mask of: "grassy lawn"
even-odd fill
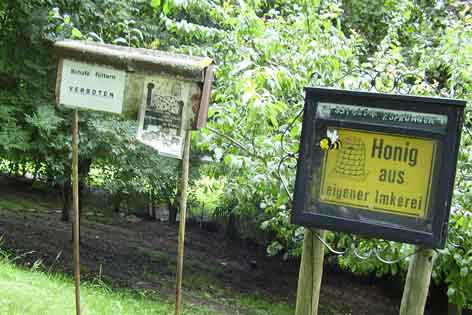
[[[38,271],[22,269],[1,258],[0,263],[0,314],[13,315],[54,315],[75,314],[75,308],[74,285],[72,279],[57,275],[52,275]],[[87,283],[81,286],[81,300],[82,314],[116,315],[121,314],[174,314],[174,303],[146,293],[141,294],[111,290],[102,285]],[[286,304],[270,303],[255,296],[240,297],[228,302],[235,307],[231,314],[264,315],[285,315],[292,314],[293,310]],[[184,305],[184,314],[201,315],[214,315],[222,313],[205,306],[195,305]]]
[[[70,279],[55,275],[50,275],[40,272],[20,269],[14,265],[5,261],[0,261],[0,314],[17,315],[33,314],[38,315],[52,315],[75,314],[74,293],[73,283]],[[173,314],[174,307],[171,302],[162,300],[153,296],[139,295],[123,292],[113,292],[102,286],[85,283],[82,287],[82,314]],[[184,314],[208,315],[217,313],[205,307],[186,305]]]

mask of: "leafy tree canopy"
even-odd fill
[[[377,91],[388,91],[396,75],[409,73],[414,84],[411,93],[425,95],[454,95],[470,100],[472,89],[470,75],[472,68],[472,9],[468,1],[400,0],[396,1],[312,0],[240,0],[236,1],[198,0],[82,0],[8,0],[0,3],[0,143],[0,156],[14,163],[34,163],[40,173],[53,183],[62,183],[69,178],[69,113],[55,110],[53,97],[55,64],[51,49],[53,40],[67,38],[80,39],[208,56],[214,59],[218,67],[209,116],[209,127],[194,135],[194,153],[212,155],[213,166],[200,169],[204,179],[222,196],[211,202],[217,214],[247,216],[275,236],[268,250],[272,255],[281,252],[295,255],[299,253],[302,229],[289,223],[296,160],[291,156],[298,151],[304,86],[314,85],[361,89],[371,88],[370,72],[379,71],[382,75],[376,83]],[[160,167],[164,161],[134,141],[135,124],[109,115],[89,113],[83,116],[81,123],[80,150],[82,159],[90,158],[106,173],[110,190],[120,194],[128,190],[159,194],[175,192],[175,186],[162,184],[176,166]],[[441,254],[434,273],[435,279],[448,285],[450,300],[458,305],[471,306],[472,275],[468,269],[472,260],[472,226],[469,209],[472,201],[470,189],[472,136],[464,131],[462,141],[449,237],[462,246],[449,245]],[[363,261],[348,255],[338,258],[341,265],[355,272],[374,272],[379,274],[405,274],[407,261],[387,266],[374,259]],[[368,250],[376,245],[388,247],[392,260],[412,251],[409,245],[356,238],[330,233],[330,239],[342,247],[349,247],[354,242],[358,248]],[[470,127],[470,114],[468,110],[466,124]],[[219,182],[225,190],[213,186]]]

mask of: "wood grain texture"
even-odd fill
[[[318,310],[320,291],[323,271],[324,253],[324,246],[320,240],[316,237],[315,233],[322,238],[324,238],[326,234],[324,230],[313,230],[305,228],[302,257],[300,268],[298,283],[295,315],[318,315]]]
[[[184,155],[182,161],[182,169],[181,186],[180,190],[181,194],[180,203],[179,231],[178,246],[177,269],[176,276],[176,296],[175,315],[181,315],[182,295],[182,282],[183,266],[184,254],[185,234],[186,220],[187,198],[188,183],[189,171],[189,155],[191,139],[191,130],[187,130],[185,141]]]
[[[73,208],[74,212],[73,233],[73,248],[74,270],[75,287],[76,309],[76,314],[80,315],[81,312],[80,307],[80,241],[80,234],[79,236],[80,229],[79,206],[79,189],[78,166],[78,110],[76,109],[73,114],[72,135],[72,172],[73,194]]]
[[[400,315],[423,315],[426,303],[431,277],[433,267],[436,256],[436,253],[433,249],[419,248],[420,249],[411,259],[405,284],[400,310]]]

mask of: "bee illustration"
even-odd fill
[[[340,148],[341,146],[341,140],[340,140],[336,130],[332,130],[332,131],[328,129],[327,131],[327,135],[326,136],[321,138],[319,144],[319,145],[321,149],[326,151],[331,150],[336,150]]]

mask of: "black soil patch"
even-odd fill
[[[267,257],[265,248],[250,242],[227,240],[223,234],[207,232],[190,225],[187,229],[184,268],[184,286],[187,302],[209,305],[225,314],[234,314],[229,303],[219,302],[238,295],[255,294],[273,302],[283,301],[294,305],[299,264],[297,260],[284,261],[277,257]],[[101,224],[86,218],[82,221],[80,254],[83,278],[90,280],[99,278],[110,286],[157,292],[162,296],[173,299],[178,227],[157,221],[142,221],[133,224],[125,221],[111,224]],[[56,209],[34,211],[30,209],[18,210],[0,209],[0,234],[4,237],[2,247],[16,255],[28,253],[18,260],[19,264],[30,265],[41,259],[45,271],[65,273],[72,276],[72,260],[71,225],[60,221],[61,214]],[[388,282],[357,277],[326,265],[323,280],[321,299],[322,315],[383,315],[398,315],[401,293],[397,287],[390,287]],[[22,198],[36,198],[40,196],[51,204],[57,204],[58,198],[53,192],[36,191],[26,182],[0,179],[0,199],[7,194],[16,194]],[[198,292],[208,292],[212,298],[203,297]]]

